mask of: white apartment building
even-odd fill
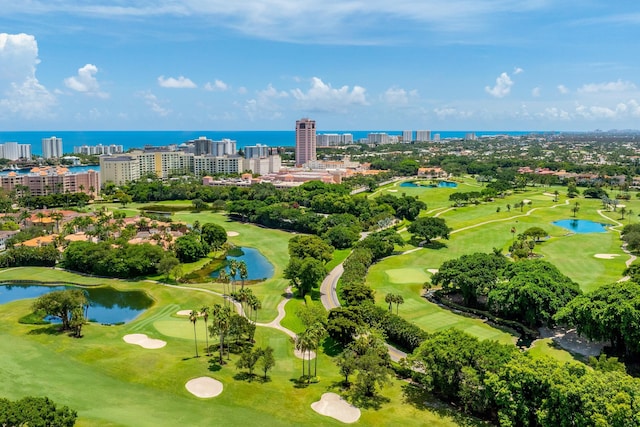
[[[427,130],[418,130],[416,133],[416,137],[415,141],[420,142],[426,142],[431,141],[431,131]]]
[[[73,151],[74,154],[93,155],[110,155],[114,154],[123,153],[124,149],[123,145],[118,145],[114,144],[106,145],[98,144],[93,146],[86,145],[78,146],[74,146]]]
[[[42,155],[44,159],[59,158],[63,156],[63,145],[62,138],[58,138],[54,136],[42,139]]]
[[[8,159],[13,161],[17,160],[21,158],[30,159],[31,157],[31,144],[20,144],[16,142],[7,142],[0,145],[0,158]]]
[[[369,144],[387,144],[390,142],[389,139],[389,135],[386,133],[369,133],[367,137],[367,140]]]
[[[413,132],[412,130],[404,130],[402,133],[402,142],[407,143],[413,142],[414,141]]]
[[[349,133],[340,134],[334,133],[329,133],[325,134],[320,134],[316,136],[317,147],[323,147],[338,146],[350,144],[353,144],[353,135]]]
[[[269,156],[270,151],[270,147],[266,145],[261,144],[257,144],[254,146],[244,146],[244,155],[245,159],[266,157]]]

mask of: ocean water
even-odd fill
[[[32,154],[42,155],[42,139],[55,136],[63,139],[63,152],[72,154],[74,146],[103,144],[101,145],[123,145],[125,151],[131,148],[141,148],[146,145],[161,146],[172,144],[179,144],[203,136],[215,140],[220,140],[226,138],[237,141],[237,148],[259,144],[271,146],[295,146],[295,130],[275,131],[235,131],[202,130],[198,131],[0,131],[0,143],[11,142],[17,142],[23,144],[31,144]],[[533,133],[529,131],[508,132],[504,131],[432,131],[432,136],[439,132],[441,139],[452,138],[463,138],[468,132],[473,132],[479,137],[487,135],[504,135],[519,136]],[[374,131],[324,130],[318,130],[318,133],[351,133],[355,141],[366,137],[371,132],[384,132],[390,135],[401,135],[402,131],[392,131],[378,130]]]

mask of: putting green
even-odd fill
[[[388,277],[390,282],[397,284],[422,283],[430,279],[430,275],[425,272],[423,268],[402,268],[396,269],[387,270],[386,273]]]
[[[180,321],[168,319],[166,320],[158,320],[153,323],[153,327],[160,333],[168,337],[187,339],[193,339],[193,324],[187,320]],[[199,321],[196,325],[196,333],[204,339],[204,335],[205,331],[203,323]]]

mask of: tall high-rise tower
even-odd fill
[[[44,159],[54,158],[58,158],[63,156],[63,147],[62,138],[51,137],[42,139],[42,155]]]
[[[316,160],[316,125],[315,121],[307,118],[304,118],[296,121],[296,145],[295,156],[296,166],[300,167],[309,161]]]

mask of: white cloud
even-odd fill
[[[564,85],[561,84],[557,86],[557,88],[560,94],[567,94],[569,93],[569,89]]]
[[[537,87],[533,88],[531,93],[533,97],[540,97],[541,95],[541,89],[540,87]]]
[[[226,91],[230,88],[229,87],[226,83],[218,79],[216,79],[213,83],[209,82],[205,83],[204,89],[208,91]]]
[[[637,89],[636,88],[635,84],[627,81],[618,80],[616,81],[600,83],[592,83],[583,85],[582,87],[578,89],[578,93],[589,93],[612,92],[624,92],[629,91]]]
[[[569,120],[571,119],[570,115],[567,111],[560,109],[556,107],[548,107],[540,114],[538,116],[543,118],[555,120]]]
[[[266,89],[257,92],[256,98],[247,101],[244,107],[245,111],[251,120],[258,118],[273,120],[281,118],[283,116],[282,111],[283,107],[276,101],[279,99],[289,98],[289,94],[285,91],[279,91],[271,84],[269,84]]]
[[[442,120],[451,118],[466,119],[471,117],[475,114],[471,111],[462,110],[452,107],[444,107],[442,108],[436,108],[433,110],[437,117]]]
[[[29,119],[34,118],[40,118],[52,116],[52,108],[56,103],[56,97],[42,85],[36,77],[36,68],[39,63],[37,41],[33,35],[0,33],[0,112],[0,116],[6,116],[13,115]]]
[[[242,86],[238,88],[237,93],[243,95],[247,93],[248,92],[246,88]]]
[[[522,68],[518,67],[516,67],[513,74],[516,75],[523,73],[525,71]]]
[[[507,73],[503,72],[501,75],[496,78],[496,85],[493,87],[486,86],[485,91],[494,97],[498,98],[502,98],[509,94],[512,86],[513,86],[513,82]]]
[[[383,101],[388,104],[394,106],[404,106],[409,104],[410,98],[414,98],[418,96],[418,91],[414,90],[408,92],[404,89],[396,87],[391,87],[385,91],[382,97]]]
[[[100,86],[95,76],[99,70],[94,64],[87,64],[80,68],[77,75],[65,79],[64,82],[67,87],[75,91],[84,93],[90,95],[95,95],[104,98],[108,97],[108,94],[100,91]]]
[[[366,89],[360,86],[355,86],[351,89],[345,85],[335,90],[330,84],[325,83],[318,77],[311,78],[311,86],[306,92],[298,88],[291,90],[292,96],[298,101],[299,107],[309,110],[316,111],[345,111],[347,106],[362,105],[360,106],[368,105],[366,97]]]
[[[157,96],[150,92],[143,92],[138,94],[145,102],[146,104],[153,112],[162,117],[168,116],[172,111],[162,105],[166,103],[158,99]]]
[[[179,75],[178,79],[171,77],[166,78],[163,76],[158,77],[158,82],[159,86],[166,88],[178,88],[180,89],[185,88],[190,89],[195,88],[198,86],[189,79]]]

